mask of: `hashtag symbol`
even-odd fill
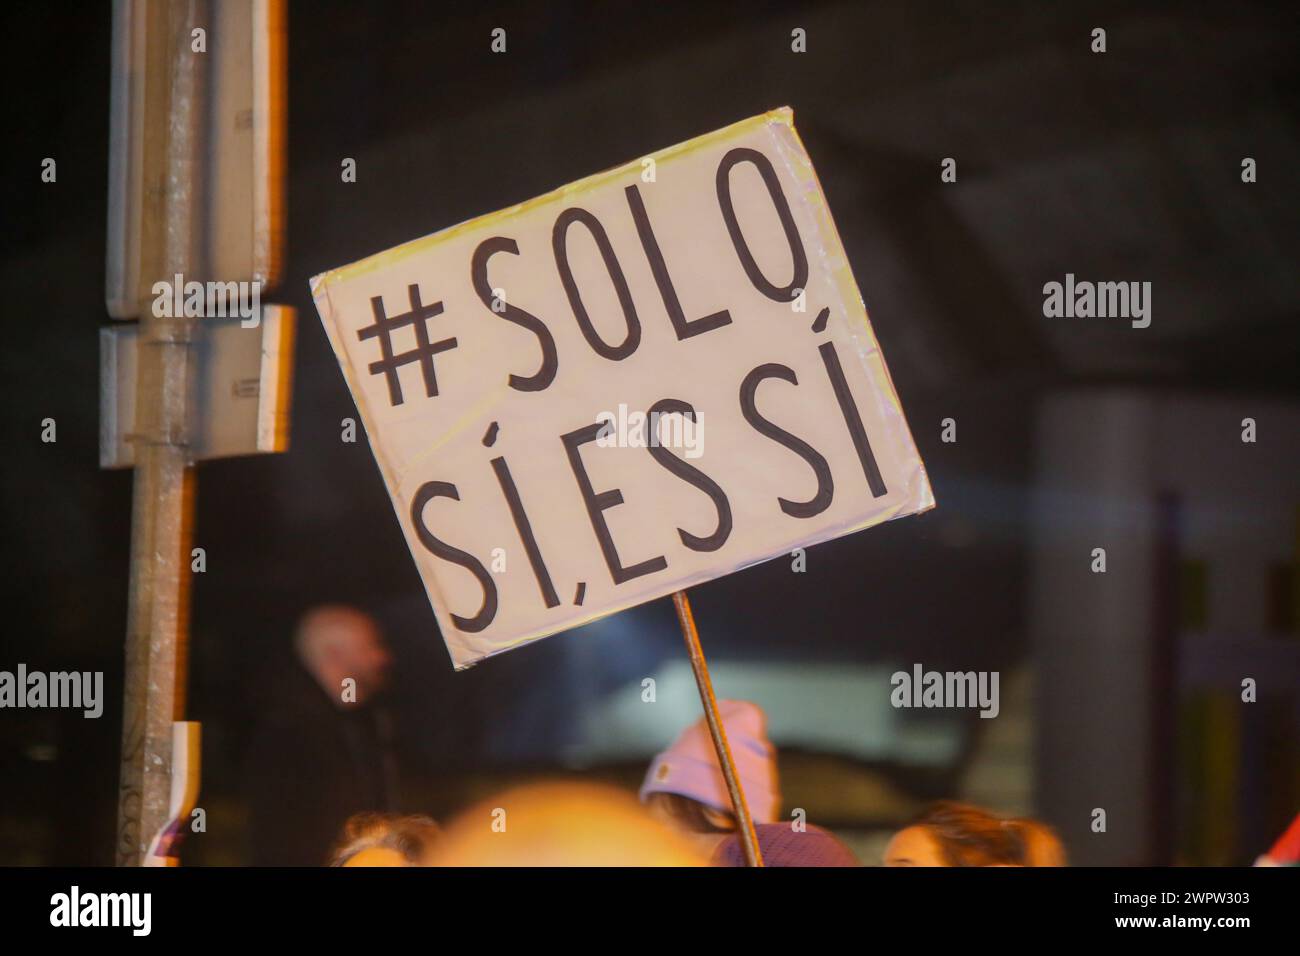
[[[457,341],[454,337],[430,343],[426,321],[443,313],[443,302],[422,305],[418,284],[410,284],[408,288],[410,311],[391,317],[386,317],[382,296],[371,297],[375,323],[357,331],[361,341],[378,337],[383,358],[368,365],[371,375],[383,374],[386,378],[392,406],[404,404],[398,368],[419,361],[428,397],[436,397],[438,393],[433,357],[437,354],[457,347]],[[417,341],[416,348],[394,355],[392,343],[392,332],[408,325],[413,326]]]

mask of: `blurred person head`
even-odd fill
[[[1064,846],[1054,830],[1042,822],[1029,818],[1019,818],[1009,821],[1010,825],[1017,830],[1025,850],[1025,865],[1032,867],[1062,867],[1067,865],[1067,856]]]
[[[626,792],[602,785],[549,782],[517,787],[468,809],[448,826],[433,856],[433,866],[707,866],[707,858],[695,850],[691,843],[657,821]]]
[[[1026,849],[1016,821],[1005,820],[978,807],[953,801],[940,801],[927,808],[914,823],[898,832],[891,840],[884,853],[884,866],[891,867],[924,866],[959,867],[1026,866]]]
[[[351,706],[353,702],[343,700],[341,691],[345,678],[354,679],[356,688],[355,705],[364,703],[385,686],[391,656],[374,620],[356,608],[340,605],[324,605],[309,610],[300,621],[295,634],[294,645],[299,658],[305,668],[339,707]]]
[[[361,813],[353,816],[345,823],[342,834],[331,856],[331,867],[405,867],[430,865],[430,859],[440,833],[438,826],[430,817],[419,815],[394,815],[375,813]]]
[[[640,798],[655,818],[690,837],[703,853],[712,853],[726,837],[736,831],[738,824],[706,720],[702,717],[680,733],[674,742],[652,760],[640,791]],[[775,750],[767,736],[765,713],[756,705],[747,701],[718,700],[718,707],[740,783],[755,824],[775,822],[780,806]]]

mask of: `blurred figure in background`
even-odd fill
[[[979,807],[954,801],[939,801],[929,806],[915,822],[899,831],[886,847],[883,863],[887,867],[936,866],[943,867],[1032,866],[1066,866],[1064,848],[1054,831],[1040,822],[1026,818],[1003,818]]]
[[[940,801],[928,807],[914,823],[899,831],[890,842],[884,853],[884,865],[888,867],[968,867],[1024,865],[1025,851],[1023,842],[1018,831],[1006,825],[1005,821],[978,807],[953,801]]]
[[[542,783],[515,788],[468,809],[449,825],[433,854],[434,866],[704,866],[708,860],[688,841],[655,819],[627,793],[607,786],[565,783]]]
[[[342,835],[331,857],[330,865],[336,867],[414,867],[431,865],[431,859],[441,831],[431,818],[421,815],[402,816],[367,812],[355,815],[346,822]]]
[[[684,729],[672,745],[652,760],[639,795],[653,816],[688,838],[716,866],[745,866],[737,820],[705,718]],[[761,852],[766,866],[858,866],[852,852],[831,834],[815,826],[776,822],[781,809],[775,750],[767,736],[765,714],[757,705],[744,701],[719,700],[718,707],[738,776],[755,826]]]
[[[1055,831],[1044,823],[1028,818],[1011,820],[1011,825],[1018,829],[1025,848],[1025,865],[1032,867],[1062,867],[1067,865],[1067,856],[1064,846]]]
[[[800,830],[793,821],[755,825],[764,867],[857,867],[861,864],[850,848],[829,832],[813,825],[803,824]],[[726,837],[718,846],[711,859],[714,866],[737,867],[748,866],[739,832]]]
[[[252,862],[256,865],[321,866],[345,821],[357,812],[394,810],[397,785],[391,719],[379,701],[391,659],[375,621],[355,608],[330,605],[311,609],[299,623],[293,643],[299,665],[277,682],[274,700],[250,747],[245,776],[251,818]]]

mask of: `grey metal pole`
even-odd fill
[[[173,722],[183,713],[190,585],[189,546],[193,512],[193,477],[187,439],[191,377],[190,348],[195,319],[155,317],[152,290],[155,283],[189,275],[194,264],[198,200],[202,101],[206,56],[191,50],[191,29],[206,25],[203,0],[157,0],[147,6],[140,312],[131,565],[117,843],[118,865],[140,865],[152,837],[168,820],[171,779]]]

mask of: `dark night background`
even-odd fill
[[[601,699],[684,657],[669,601],[659,601],[589,633],[560,635],[454,674],[367,444],[340,442],[340,419],[357,414],[308,294],[309,276],[777,106],[788,104],[818,171],[934,487],[937,510],[812,549],[805,575],[778,560],[696,588],[691,598],[723,691],[729,661],[778,675],[875,666],[1034,671],[1033,507],[1041,403],[1068,390],[1130,389],[1280,409],[1261,429],[1260,466],[1281,471],[1296,541],[1300,470],[1295,431],[1300,361],[1299,21],[1293,4],[849,3],[458,5],[400,2],[289,4],[288,267],[271,299],[299,310],[290,452],[199,465],[195,538],[209,559],[193,590],[187,717],[204,722],[203,804],[210,830],[185,851],[192,862],[243,861],[239,759],[287,661],[290,629],[302,609],[323,600],[352,602],[378,615],[395,649],[409,803],[441,815],[519,775],[588,771],[634,786],[648,752],[583,759],[580,732]],[[0,286],[5,297],[1,668],[104,670],[108,705],[98,722],[57,711],[0,712],[0,864],[112,862],[130,529],[131,475],[98,470],[98,328],[108,322],[104,304],[110,5],[5,4],[6,171],[0,181]],[[1272,580],[1270,631],[1240,646],[1275,679],[1266,726],[1245,719],[1238,753],[1262,753],[1266,784],[1243,757],[1241,794],[1265,788],[1225,848],[1197,833],[1201,796],[1185,770],[1199,738],[1179,716],[1165,780],[1127,789],[1118,770],[1110,806],[1159,821],[1119,848],[1096,849],[1069,800],[1071,749],[1019,740],[1004,773],[1029,775],[1028,805],[1059,827],[1079,862],[1250,862],[1299,808],[1295,549]],[[783,765],[787,803],[848,832],[887,829],[925,798],[971,793],[964,775],[989,729],[976,718],[939,729],[953,747],[938,761],[790,746]],[[1064,276],[1153,282],[1154,323],[1141,331],[1124,321],[1044,319],[1041,286]],[[1247,494],[1225,508],[1226,527],[1250,528],[1256,504]],[[1059,667],[1039,672],[1036,701],[1072,679]],[[489,32],[507,28],[508,54],[489,52]],[[940,443],[940,420],[957,418],[959,442]],[[958,183],[940,183],[942,158],[958,159]],[[57,184],[39,182],[44,156],[58,159]],[[1107,29],[1108,53],[1090,53],[1090,30]],[[357,183],[340,183],[341,158],[357,159]],[[1257,159],[1259,182],[1241,183],[1242,157]],[[790,52],[792,28],[807,29],[808,53]],[[40,442],[43,418],[57,420],[58,443]],[[1122,706],[1101,694],[1090,707]],[[1151,805],[1171,793],[1176,810]]]

